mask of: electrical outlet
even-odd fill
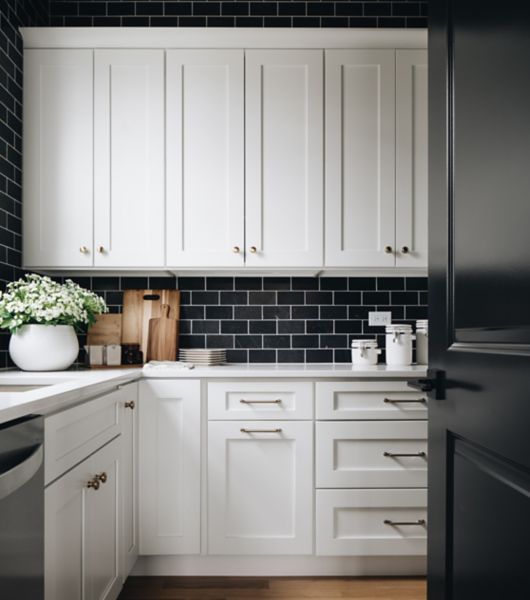
[[[382,326],[391,325],[392,313],[388,311],[370,311],[369,314],[369,326]]]

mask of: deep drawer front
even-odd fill
[[[324,420],[369,420],[376,419],[389,420],[394,419],[398,420],[427,419],[427,399],[425,394],[415,392],[408,387],[405,381],[378,381],[376,382],[321,382],[316,384],[316,418]]]
[[[302,420],[308,420],[313,418],[313,382],[276,382],[266,381],[264,382],[213,382],[208,384],[208,420],[287,420],[291,419]]]
[[[427,422],[418,421],[386,422],[369,421],[367,422],[318,422],[316,426],[316,479],[318,488],[395,488],[403,487],[416,488],[427,487]]]
[[[395,555],[412,556],[422,556],[426,554],[427,520],[427,490],[396,490],[386,489],[384,490],[318,490],[316,494],[316,554],[323,556],[391,556]]]

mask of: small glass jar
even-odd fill
[[[386,326],[386,364],[390,366],[410,366],[412,363],[412,341],[416,338],[412,333],[412,326],[408,324],[395,324]]]
[[[377,340],[355,339],[351,341],[352,363],[355,366],[365,366],[376,365],[378,361],[378,357],[381,352],[377,345]]]
[[[416,360],[417,364],[426,365],[428,364],[428,320],[416,320]]]

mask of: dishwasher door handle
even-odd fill
[[[18,464],[0,475],[0,501],[12,494],[32,479],[34,475],[38,472],[43,462],[43,457],[44,453],[42,444],[40,444],[27,458]]]

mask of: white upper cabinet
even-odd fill
[[[24,61],[24,159],[23,182],[23,238],[25,267],[91,267],[93,263],[93,219],[92,214],[93,178],[93,104],[93,50],[62,50],[40,49],[26,51]]]
[[[247,50],[246,56],[246,263],[250,268],[321,266],[323,261],[323,52],[319,50]]]
[[[428,243],[428,97],[427,50],[396,50],[396,265],[400,267],[427,267]]]
[[[95,267],[159,267],[163,265],[165,252],[164,229],[164,52],[160,50],[95,50],[94,131],[94,219]]]
[[[395,263],[395,197],[395,50],[327,50],[326,55],[326,251],[325,265],[331,267],[393,267]]]
[[[171,266],[242,267],[244,263],[244,50],[168,50],[166,62],[166,102],[167,194],[166,205],[167,264]]]

